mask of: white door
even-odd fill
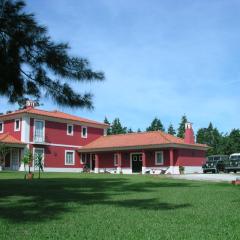
[[[19,149],[12,149],[12,167],[11,165],[12,170],[19,170],[19,165],[20,167],[19,160]]]
[[[33,162],[34,171],[40,170],[39,169],[38,165],[37,167],[36,164],[36,159],[37,155],[41,155],[42,157],[42,164],[44,167],[44,149],[42,148],[35,148],[34,151],[34,164]]]

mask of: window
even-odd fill
[[[87,158],[86,154],[82,153],[81,156],[81,164],[86,164],[86,158]]]
[[[114,154],[114,166],[118,166],[118,154]]]
[[[4,131],[4,123],[2,122],[0,122],[0,133],[3,133]]]
[[[87,138],[87,127],[82,126],[82,130],[81,134],[82,138]]]
[[[68,150],[66,151],[65,152],[65,165],[74,165],[75,163],[75,152],[73,151]]]
[[[45,139],[43,138],[45,138],[44,133],[44,121],[40,120],[35,120],[34,123],[34,141],[40,143],[44,142]]]
[[[161,151],[157,152],[155,152],[155,164],[158,165],[163,165],[164,161],[163,156],[163,152]]]
[[[20,119],[15,119],[14,130],[15,131],[20,131]]]
[[[67,124],[67,135],[73,136],[73,125],[71,124]]]

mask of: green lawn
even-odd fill
[[[224,183],[209,183],[174,180],[163,177],[134,175],[130,176],[125,175],[83,174],[43,174],[43,179],[30,181],[23,180],[23,173],[12,173],[0,172],[0,239],[65,239],[127,239],[192,239],[196,240],[203,239],[240,239],[240,187]]]

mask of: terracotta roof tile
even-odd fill
[[[1,143],[8,144],[17,144],[24,145],[24,143],[15,138],[11,135],[8,133],[3,133],[5,134],[1,134],[0,137],[0,145]]]
[[[0,118],[6,117],[14,115],[17,115],[25,113],[38,115],[61,119],[69,120],[74,121],[85,123],[88,124],[86,123],[97,125],[105,128],[109,126],[108,124],[103,123],[95,121],[89,119],[83,118],[69,114],[55,110],[56,111],[50,111],[42,110],[34,108],[28,108],[26,109],[18,110],[7,114],[1,115]]]
[[[182,138],[179,138],[161,131],[155,131],[151,132],[133,133],[125,134],[113,135],[103,136],[83,147],[79,150],[97,149],[112,148],[122,148],[126,147],[126,148],[130,147],[159,145],[164,144],[175,144],[186,145],[196,147],[196,146],[201,147],[206,147],[207,149],[207,145],[203,144],[186,144]]]

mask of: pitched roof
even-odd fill
[[[83,118],[69,114],[55,110],[54,111],[50,111],[42,110],[34,108],[25,108],[27,109],[23,109],[19,110],[6,114],[0,116],[0,119],[3,118],[9,117],[15,115],[24,114],[24,113],[28,114],[32,114],[37,115],[49,117],[66,120],[77,121],[77,122],[86,123],[92,124],[100,126],[104,128],[106,128],[110,125],[103,123],[99,122],[84,118]]]
[[[5,134],[1,134],[0,137],[0,144],[2,143],[6,144],[21,145],[25,145],[24,143],[15,138],[11,135],[8,133],[3,133]]]
[[[133,133],[114,135],[102,136],[96,140],[82,147],[79,151],[81,152],[82,151],[93,150],[95,151],[100,150],[102,151],[112,149],[124,149],[124,148],[128,149],[136,147],[136,148],[143,147],[152,147],[160,145],[176,145],[195,148],[200,148],[207,149],[208,147],[207,145],[203,144],[186,144],[182,138],[179,138],[161,131],[153,131],[151,132]]]

